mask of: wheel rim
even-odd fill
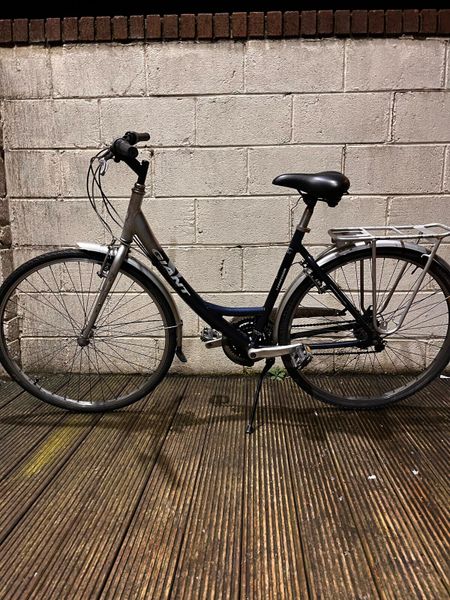
[[[120,271],[97,320],[95,328],[87,346],[80,346],[77,341],[97,296],[98,289],[103,279],[99,277],[101,260],[73,257],[44,262],[27,271],[12,285],[1,304],[2,343],[10,373],[30,392],[49,402],[88,408],[123,404],[142,396],[159,374],[168,352],[169,325],[160,306],[140,281],[124,270]]]
[[[308,390],[323,399],[345,403],[356,403],[361,400],[381,402],[400,398],[414,392],[414,388],[423,385],[436,374],[439,363],[442,369],[448,360],[448,348],[450,344],[448,291],[437,282],[429,271],[421,285],[419,291],[399,331],[391,335],[383,336],[383,348],[376,351],[372,343],[367,349],[353,348],[312,350],[313,361],[301,371],[294,372]],[[333,333],[323,334],[320,341],[340,341],[355,342],[361,334],[351,326],[354,320],[349,314],[322,316],[314,315],[314,309],[318,307],[317,314],[343,307],[328,293],[320,294],[315,287],[302,294],[288,324],[289,338],[291,342],[297,339],[310,346],[318,343],[318,335],[303,335],[325,326],[348,325],[349,330]],[[400,256],[380,256],[377,260],[377,306],[381,308],[389,298],[388,290],[393,286],[403,264],[407,261],[407,267],[394,293],[383,310],[376,316],[379,323],[386,322],[389,331],[398,320],[404,306],[411,296],[413,288],[423,269],[417,261]],[[356,260],[351,257],[328,272],[359,309],[363,300],[365,309],[372,303],[370,278],[372,261],[370,254],[366,254]],[[364,294],[360,292],[362,278],[364,282]]]

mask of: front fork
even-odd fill
[[[105,301],[114,283],[118,273],[123,263],[127,258],[129,250],[129,244],[121,243],[114,255],[108,270],[104,271],[106,262],[111,255],[109,254],[105,257],[105,261],[102,266],[102,270],[98,275],[104,278],[98,296],[85,325],[77,341],[80,346],[87,346],[89,342],[98,317],[103,307]]]
[[[134,227],[136,216],[140,213],[143,199],[145,194],[145,177],[147,172],[148,164],[146,164],[145,170],[133,187],[131,196],[121,235],[121,243],[118,247],[107,273],[105,274],[104,263],[100,276],[104,276],[104,280],[99,292],[98,296],[85,325],[80,335],[77,340],[80,346],[88,346],[97,319],[101,311],[105,301],[113,285],[119,271],[123,263],[127,258],[134,233]],[[106,262],[110,254],[105,259]]]

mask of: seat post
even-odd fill
[[[310,230],[308,226],[314,211],[317,201],[318,200],[308,195],[306,195],[303,199],[306,205],[306,206],[299,223],[296,228],[297,231],[304,234],[309,232]]]

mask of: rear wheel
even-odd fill
[[[435,378],[448,364],[450,357],[450,273],[434,261],[426,275],[399,331],[371,339],[329,291],[321,293],[309,277],[299,285],[288,302],[280,319],[278,339],[280,344],[292,343],[297,340],[311,347],[312,361],[302,369],[296,369],[290,356],[282,357],[288,372],[298,384],[316,398],[345,407],[376,407],[396,401],[415,393]],[[391,330],[398,322],[403,309],[411,299],[414,286],[423,272],[426,261],[421,252],[397,247],[382,247],[377,250],[376,272],[377,304],[377,323]],[[365,248],[358,252],[344,253],[329,263],[324,269],[366,319],[368,323],[372,323],[372,249]]]
[[[159,290],[135,268],[124,263],[103,306],[87,344],[80,344],[80,334],[96,300],[103,278],[99,275],[104,256],[80,250],[64,250],[40,256],[21,266],[7,278],[0,290],[0,359],[5,369],[22,387],[42,400],[65,408],[86,411],[104,411],[122,407],[138,400],[151,391],[165,375],[173,359],[176,343],[176,325],[173,313]]]

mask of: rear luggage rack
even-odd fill
[[[329,229],[329,235],[338,248],[353,242],[364,241],[371,249],[372,256],[371,267],[373,326],[375,331],[385,336],[394,334],[399,330],[416,296],[443,239],[450,237],[450,227],[439,223],[432,223],[421,225],[375,226]],[[383,297],[381,307],[377,302],[377,242],[384,240],[398,240],[402,242],[409,240],[419,243],[423,240],[429,241],[428,247],[432,244],[431,249],[423,252],[426,262],[421,275],[416,282],[410,292],[409,298],[395,324],[389,329],[387,324],[379,323],[377,315],[382,313],[388,305],[402,277],[405,267],[399,272],[390,292]]]
[[[334,228],[329,230],[329,234],[333,242],[339,246],[352,242],[361,241],[366,241],[370,242],[380,240],[414,240],[419,241],[422,239],[432,239],[441,241],[446,237],[450,236],[450,227],[439,223],[432,223],[421,225],[376,226],[341,228]]]

